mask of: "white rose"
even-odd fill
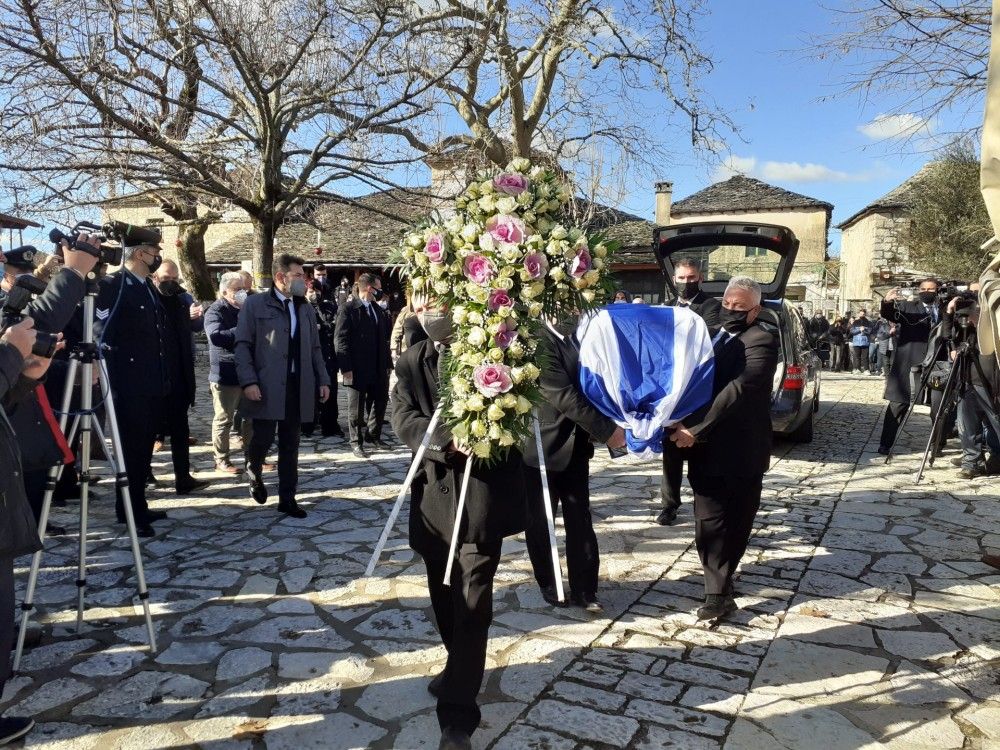
[[[587,303],[593,303],[596,297],[595,291],[591,290],[587,290],[582,292],[582,296]]]
[[[481,228],[476,224],[470,223],[461,228],[461,237],[467,242],[473,242],[481,235]]]
[[[557,282],[562,281],[566,276],[564,269],[560,266],[555,266],[550,269],[548,276]]]
[[[529,400],[523,396],[518,396],[516,410],[518,414],[525,414],[531,411],[532,406]]]
[[[492,212],[496,210],[496,201],[493,195],[485,195],[478,200],[478,205],[481,210],[488,213]]]
[[[584,277],[590,285],[598,283],[600,279],[601,274],[597,270],[593,270],[593,269],[585,273]]]
[[[498,400],[501,405],[506,409],[514,409],[517,404],[517,400],[516,396],[510,393],[506,393],[501,396]]]
[[[560,240],[565,239],[568,235],[567,229],[563,225],[559,224],[554,227],[553,228],[549,236],[553,239]]]
[[[513,288],[514,284],[514,279],[509,276],[502,276],[495,280],[496,287],[509,291]]]
[[[496,363],[499,363],[503,362],[504,356],[504,351],[497,347],[495,347],[489,350],[488,355],[489,359]]]
[[[602,269],[605,264],[604,260],[597,258],[592,259],[593,269]]]
[[[506,430],[502,430],[499,438],[498,443],[501,447],[508,447],[514,445],[514,439],[513,434]]]
[[[451,405],[451,412],[455,417],[460,418],[465,414],[467,410],[466,405],[464,401],[457,398]]]
[[[472,449],[474,455],[479,458],[484,459],[488,459],[492,453],[492,444],[487,440],[481,440],[474,445]]]
[[[493,194],[495,190],[492,180],[485,180],[479,184],[479,192],[484,196]]]
[[[505,417],[505,411],[500,405],[494,402],[487,410],[487,418],[495,422],[500,421]]]
[[[484,321],[483,315],[477,311],[470,311],[467,315],[467,320],[471,325],[478,326],[482,326]]]
[[[467,408],[472,411],[480,411],[485,408],[485,403],[481,394],[476,393],[472,395],[467,399],[466,404]]]
[[[521,341],[515,341],[508,347],[508,351],[513,358],[517,359],[521,359],[524,354],[524,348],[520,342]]]
[[[511,161],[508,168],[518,172],[527,173],[531,166],[530,161],[524,157],[517,157]]]
[[[533,302],[529,307],[529,315],[534,318],[538,318],[541,314],[543,309],[543,305],[538,302]]]
[[[515,198],[511,196],[505,196],[496,201],[496,207],[498,212],[504,214],[509,214],[513,213],[517,206]]]
[[[414,233],[409,235],[406,240],[406,244],[410,247],[415,249],[423,247],[425,240],[420,234]]]
[[[452,317],[455,324],[461,325],[466,322],[468,311],[464,306],[456,306],[452,312]]]
[[[476,419],[471,423],[470,428],[471,434],[476,437],[484,437],[488,434],[488,429],[485,423],[478,419]]]
[[[488,339],[486,331],[481,326],[475,326],[468,332],[467,339],[468,343],[473,346],[478,347],[484,346]]]
[[[441,279],[434,282],[433,287],[435,293],[440,296],[448,295],[452,287],[451,282],[445,279]]]

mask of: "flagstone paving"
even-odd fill
[[[825,378],[814,443],[777,445],[753,539],[737,583],[739,614],[714,628],[697,622],[692,614],[702,593],[690,502],[684,502],[678,526],[653,526],[659,479],[656,465],[613,465],[603,456],[594,461],[592,480],[595,523],[601,546],[603,618],[546,606],[533,584],[522,538],[507,540],[496,584],[496,613],[482,698],[484,724],[473,740],[476,748],[671,748],[747,750],[758,748],[1000,748],[1000,572],[980,562],[983,551],[1000,552],[1000,487],[994,477],[962,482],[944,459],[916,486],[917,447],[929,421],[919,413],[902,440],[907,452],[887,465],[874,453],[882,404],[879,380],[839,375]],[[310,516],[293,521],[252,503],[240,482],[210,472],[206,397],[194,421],[194,464],[213,484],[201,497],[179,498],[161,488],[150,497],[172,516],[143,547],[159,649],[148,654],[127,539],[113,523],[106,479],[91,512],[89,589],[84,633],[75,633],[76,535],[49,541],[38,594],[44,625],[40,644],[26,653],[20,674],[10,679],[1,707],[13,714],[32,714],[40,723],[23,745],[61,750],[99,748],[435,748],[438,734],[427,682],[444,664],[432,622],[422,566],[405,545],[405,523],[400,522],[374,579],[362,580],[363,570],[406,471],[407,451],[395,450],[356,460],[339,440],[303,440],[300,500]],[[158,453],[154,471],[169,480],[169,453]],[[56,511],[56,520],[76,528],[72,509]],[[19,599],[26,561],[19,561]]]

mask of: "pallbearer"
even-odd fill
[[[459,543],[449,585],[443,583],[461,483],[469,458],[467,449],[456,443],[444,422],[434,432],[425,454],[422,475],[415,480],[410,512],[409,544],[424,559],[433,610],[441,638],[448,653],[445,669],[427,687],[437,698],[437,714],[442,732],[440,748],[449,750],[472,747],[470,738],[481,721],[477,698],[484,676],[488,635],[493,613],[493,581],[499,562],[503,537],[519,534],[525,527],[523,461],[515,449],[491,466],[478,460],[473,464],[464,513],[461,519]],[[439,357],[452,333],[452,321],[447,311],[416,298],[413,307],[429,338],[415,344],[402,353],[396,365],[397,382],[394,393],[393,427],[399,438],[415,452],[420,445],[439,399]]]

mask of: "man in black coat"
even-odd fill
[[[340,307],[335,330],[335,347],[339,368],[343,376],[344,385],[348,387],[348,404],[350,439],[355,457],[367,458],[364,446],[366,441],[379,447],[390,447],[382,439],[381,433],[388,400],[389,374],[392,368],[389,344],[391,328],[388,316],[376,303],[382,284],[376,276],[367,273],[360,276],[356,285],[356,298]]]
[[[899,425],[910,405],[912,398],[910,381],[912,368],[921,364],[927,355],[928,343],[932,331],[941,321],[942,315],[937,303],[938,281],[929,278],[920,282],[917,301],[906,301],[901,298],[899,289],[893,289],[887,293],[881,305],[881,316],[896,325],[897,343],[885,388],[884,397],[889,403],[885,414],[878,452],[886,456],[895,440]]]
[[[709,406],[684,420],[673,432],[670,439],[681,447],[690,447],[689,476],[695,496],[696,542],[705,577],[705,605],[698,610],[698,619],[716,619],[736,610],[732,584],[732,578],[746,549],[761,496],[763,475],[769,466],[771,442],[770,398],[778,359],[778,342],[774,336],[755,323],[761,309],[761,292],[758,283],[748,277],[733,277],[723,298],[722,328],[713,332],[714,364],[713,399]]]
[[[589,484],[589,460],[594,454],[592,439],[620,449],[625,443],[624,431],[595,408],[582,393],[578,384],[579,345],[574,336],[575,319],[558,329],[550,323],[545,330],[544,339],[550,358],[540,377],[540,388],[545,402],[537,409],[553,512],[561,505],[565,528],[565,542],[571,602],[596,613],[603,610],[597,598],[599,551],[590,511]],[[557,606],[554,573],[536,442],[533,436],[524,443],[524,455],[528,518],[526,542],[535,577],[546,601]]]
[[[718,299],[708,296],[700,288],[703,279],[699,262],[691,258],[683,258],[675,264],[674,282],[678,292],[678,298],[670,302],[668,306],[687,307],[700,316],[710,328],[718,326],[721,304]],[[678,448],[666,435],[663,442],[662,461],[663,473],[661,481],[661,509],[655,521],[661,525],[670,525],[674,523],[681,504],[681,488],[685,451]]]
[[[95,307],[95,340],[109,347],[105,359],[117,414],[118,429],[132,508],[140,537],[152,537],[155,533],[151,524],[167,517],[165,512],[149,509],[145,489],[153,452],[153,445],[161,420],[164,399],[174,387],[167,355],[169,330],[168,315],[161,296],[149,278],[162,262],[160,246],[145,243],[126,246],[124,268],[102,279]],[[116,502],[116,515],[119,523],[125,523],[123,497],[119,491]]]
[[[164,434],[170,437],[171,456],[175,474],[174,483],[176,492],[183,495],[198,491],[208,485],[207,481],[195,479],[190,472],[190,432],[188,411],[194,404],[197,389],[194,368],[194,344],[192,336],[195,328],[203,328],[204,322],[200,306],[189,302],[185,292],[179,281],[179,270],[176,264],[168,260],[162,263],[153,276],[154,283],[166,314],[164,349],[170,389],[164,400],[161,411]]]
[[[490,466],[474,462],[450,586],[443,582],[462,478],[468,458],[467,450],[455,443],[448,428],[440,423],[430,438],[419,481],[421,489],[410,508],[410,546],[424,558],[431,600],[439,632],[448,654],[445,670],[427,687],[437,698],[437,715],[442,732],[441,749],[471,748],[470,737],[480,723],[481,716],[476,699],[484,677],[488,634],[492,618],[493,579],[499,563],[502,539],[525,530],[524,467],[519,451],[513,450],[505,458]],[[399,438],[414,452],[419,447],[439,401],[439,350],[450,335],[450,319],[439,311],[414,304],[431,340],[421,341],[404,351],[397,363],[392,424]]]
[[[323,291],[315,286],[307,292],[306,298],[315,312],[318,325],[322,355],[330,380],[330,398],[321,404],[317,399],[316,420],[319,424],[322,436],[327,437],[335,436],[344,437],[343,432],[339,424],[339,414],[337,384],[337,361],[334,342],[337,316],[337,305],[332,299],[321,296]]]

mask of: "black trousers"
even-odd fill
[[[162,414],[162,424],[163,434],[170,438],[171,457],[174,470],[174,476],[175,486],[190,478],[190,447],[189,443],[190,431],[188,417],[190,402],[186,396],[173,391],[163,399]]]
[[[431,601],[440,635],[448,654],[437,705],[437,715],[441,729],[453,727],[472,734],[482,720],[477,698],[484,678],[489,627],[493,616],[493,581],[500,559],[501,541],[484,544],[462,544],[457,551],[449,587],[443,583],[447,557],[447,544],[442,540],[441,549],[424,556]]]
[[[706,594],[724,594],[731,591],[731,580],[747,547],[756,513],[759,508],[762,488],[762,474],[748,477],[702,477],[691,480],[694,492],[695,542],[703,568]]]
[[[120,449],[123,456],[132,508],[138,525],[144,524],[148,507],[145,492],[145,487],[150,471],[155,433],[159,429],[163,399],[157,398],[145,399],[138,396],[130,400],[116,399],[119,432],[121,440]],[[122,496],[118,491],[116,499],[116,513],[119,521],[124,521],[125,517]],[[92,440],[96,438],[96,434],[92,434]]]
[[[2,692],[5,684],[11,673],[11,654],[14,645],[15,631],[15,594],[14,561],[13,557],[0,557],[0,692]]]
[[[863,346],[851,346],[852,368],[854,370],[868,371],[869,367],[869,347],[867,344]]]
[[[579,596],[593,596],[597,592],[599,569],[599,550],[590,510],[589,487],[589,461],[571,464],[565,471],[547,471],[554,516],[561,503],[566,537],[565,543],[570,593]],[[530,467],[525,467],[525,481],[527,504],[526,542],[536,581],[541,588],[553,587],[555,583],[550,543],[544,505],[540,470]]]
[[[37,523],[40,518],[49,469],[38,469],[24,472],[23,476],[27,500]],[[64,467],[56,486],[53,497],[54,499],[74,497],[79,492],[75,489],[79,483],[79,477],[75,464],[69,464]]]
[[[380,439],[389,396],[389,384],[388,373],[384,373],[384,377],[380,377],[362,389],[348,387],[349,430],[351,443],[362,445],[365,441],[374,442]]]
[[[909,403],[890,401],[885,413],[880,441],[880,447],[887,448],[892,445],[896,437],[900,425],[910,406]],[[944,416],[945,423],[942,428],[936,449],[943,448],[948,436],[957,421],[955,412]],[[929,389],[931,402],[931,418],[934,419],[941,405],[942,395],[941,391]]]
[[[328,369],[331,383],[330,388],[330,398],[324,403],[320,403],[317,399],[317,406],[316,417],[320,427],[321,434],[327,436],[339,431],[339,416],[337,375],[336,368]]]
[[[294,502],[296,493],[298,474],[298,458],[301,428],[300,390],[298,377],[290,374],[286,384],[284,420],[254,419],[252,436],[246,453],[248,468],[254,474],[260,477],[263,463],[277,433],[278,447],[278,487],[279,503]]]
[[[669,438],[669,434],[665,433],[663,444],[662,457],[661,502],[663,511],[676,513],[681,505],[681,488],[683,473],[684,454]]]

